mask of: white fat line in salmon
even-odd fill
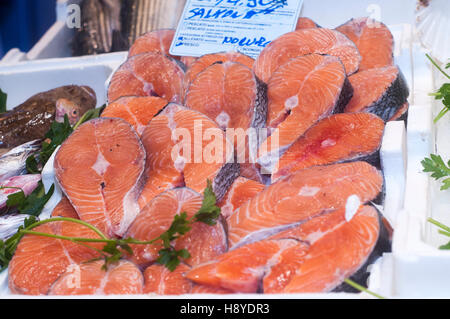
[[[267,143],[260,149],[261,142],[265,140],[270,134],[270,130],[266,128],[229,128],[225,129],[225,138],[223,129],[217,128],[211,128],[203,129],[203,125],[201,120],[195,120],[193,129],[172,127],[172,140],[177,141],[171,151],[171,158],[176,167],[181,170],[189,163],[204,164],[247,163],[256,164],[259,154],[268,154]],[[281,155],[277,150],[282,150],[279,146],[279,138],[278,134],[274,133],[271,139],[270,149],[275,150],[270,154],[277,158]]]

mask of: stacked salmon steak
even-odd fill
[[[409,92],[404,76],[394,63],[392,34],[383,23],[366,18],[353,19],[335,29],[322,28],[310,19],[300,17],[296,31],[285,34],[270,43],[255,60],[238,52],[224,52],[194,57],[178,57],[168,54],[175,30],[154,31],[140,37],[130,49],[128,58],[112,76],[107,92],[108,104],[101,117],[84,123],[63,144],[56,154],[54,166],[57,180],[65,196],[52,214],[79,219],[96,227],[109,238],[132,238],[148,242],[168,230],[175,216],[184,213],[190,218],[202,208],[203,192],[210,180],[222,214],[215,226],[194,222],[191,231],[170,243],[175,248],[188,250],[190,255],[172,272],[157,261],[162,244],[132,245],[132,252],[105,270],[99,257],[100,243],[93,243],[94,249],[68,241],[29,234],[22,239],[9,266],[9,287],[13,293],[62,295],[79,294],[154,294],[311,293],[353,290],[343,282],[348,278],[365,285],[368,277],[367,267],[391,247],[390,239],[382,216],[371,203],[383,197],[384,183],[379,156],[386,121],[406,119]],[[100,239],[100,235],[88,228],[64,220],[39,226],[35,231],[56,235]]]

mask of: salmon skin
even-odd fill
[[[354,89],[354,93],[352,98],[346,107],[344,112],[367,112],[374,113],[385,121],[395,118],[395,115],[400,112],[405,113],[405,104],[409,95],[409,89],[406,81],[400,69],[396,66],[385,67],[358,72],[348,78]]]
[[[285,227],[308,220],[328,210],[333,210],[345,206],[348,198],[352,195],[356,195],[362,203],[375,199],[382,189],[383,181],[382,175],[376,168],[365,162],[353,162],[326,166],[317,166],[295,172],[288,176],[269,186],[235,211],[227,220],[228,227],[229,245],[232,249],[247,243],[259,240]]]
[[[169,229],[175,216],[185,212],[190,219],[202,207],[202,196],[191,189],[185,188],[177,188],[165,192],[157,196],[144,207],[126,232],[125,237],[130,237],[144,241],[156,238]],[[222,223],[218,222],[215,226],[211,226],[197,222],[187,234],[182,237],[177,239],[173,244],[177,250],[186,249],[190,252],[191,257],[184,261],[189,265],[196,265],[210,260],[227,251],[227,241],[225,229]],[[159,242],[152,245],[131,245],[134,254],[129,258],[141,267],[144,267],[156,261],[158,257],[158,251],[164,247]]]
[[[122,236],[139,212],[137,201],[142,185],[142,180],[145,164],[145,150],[140,140],[131,125],[119,118],[99,118],[87,122],[80,126],[62,145],[56,154],[54,166],[56,177],[64,192],[77,212],[81,220],[91,223],[109,236]]]
[[[345,113],[341,114],[335,114],[320,121],[312,127],[287,150],[280,159],[272,173],[272,183],[283,177],[295,171],[318,165],[325,165],[339,162],[343,162],[359,160],[364,160],[377,167],[380,168],[380,159],[379,154],[385,126],[384,121],[375,115],[368,113]]]
[[[212,65],[217,63],[232,62],[240,63],[246,66],[251,69],[254,63],[254,59],[242,53],[233,51],[223,52],[203,55],[191,63],[186,73],[185,80],[185,87],[188,88],[190,83],[202,72],[206,69]]]
[[[212,120],[200,112],[175,104],[169,104],[162,112],[153,119],[145,129],[141,138],[147,154],[145,174],[146,183],[139,200],[139,204],[141,208],[148,204],[150,200],[160,193],[175,187],[187,186],[200,194],[206,187],[207,178],[213,182],[213,189],[219,201],[239,174],[239,164],[234,162],[233,153],[233,146],[221,128]],[[215,154],[209,154],[206,150],[211,149],[207,146],[211,143],[211,139],[203,139],[204,133],[215,137],[214,145],[222,148],[222,153],[219,149]]]
[[[358,70],[361,58],[358,50],[354,43],[341,33],[337,31],[323,28],[315,28],[311,29],[303,29],[288,33],[283,35],[272,42],[261,52],[254,65],[254,70],[257,77],[267,84],[273,73],[281,66],[287,62],[292,58],[313,53],[330,55],[338,57],[344,65],[348,76],[354,73]]]
[[[265,188],[265,185],[253,180],[242,177],[238,177],[233,183],[222,200],[216,205],[221,208],[221,212],[222,216],[226,218],[232,215],[233,212],[247,201],[255,196]]]
[[[321,28],[320,26],[311,19],[306,17],[300,17],[297,22],[296,29],[296,30],[312,28]]]
[[[163,98],[170,102],[181,103],[184,92],[184,70],[176,60],[157,52],[149,52],[130,57],[125,63],[124,62],[112,76],[108,89],[108,101],[111,102],[121,97],[128,96],[155,96]]]
[[[344,34],[355,43],[360,53],[362,58],[360,67],[360,71],[365,70],[393,65],[394,61],[393,52],[394,46],[394,42],[392,34],[386,25],[373,19],[366,17],[361,17],[363,18],[352,19],[335,29]]]
[[[237,292],[284,293],[298,293],[340,291],[343,280],[351,276],[353,280],[357,274],[367,270],[366,266],[388,249],[385,235],[381,229],[378,212],[370,206],[362,206],[347,217],[347,210],[343,208],[326,212],[308,221],[263,240],[246,245],[230,251],[220,256],[214,261],[195,267],[185,276],[196,283],[206,285],[220,289],[227,289]],[[255,256],[247,259],[246,256]],[[358,282],[363,279],[359,277]]]
[[[152,118],[160,112],[168,103],[165,99],[157,97],[122,97],[107,105],[102,113],[101,117],[113,117],[122,118],[132,125],[140,137],[143,131]]]
[[[225,62],[217,62],[198,74],[196,78],[190,83],[185,99],[185,106],[203,113],[215,121],[223,130],[234,129],[236,134],[232,137],[239,163],[241,164],[241,175],[250,178],[259,179],[259,170],[254,166],[255,162],[252,158],[252,154],[256,154],[257,143],[251,143],[247,134],[249,128],[259,129],[266,126],[267,114],[267,86],[256,78],[252,70],[243,64],[229,61]]]
[[[52,286],[48,295],[108,295],[131,294],[138,294],[142,293],[144,284],[143,276],[141,272],[135,265],[128,261],[122,260],[109,266],[107,270],[101,269],[105,262],[102,260],[87,263],[75,264],[68,268],[68,270],[58,278]]]
[[[344,66],[337,57],[314,54],[293,58],[274,72],[268,84],[268,97],[269,101],[268,126],[272,131],[272,135],[267,138],[261,145],[258,154],[258,163],[264,167],[271,166],[288,147],[304,134],[306,130],[319,120],[331,114],[341,112],[352,96],[353,90],[347,79]]]

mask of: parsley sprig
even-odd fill
[[[443,185],[441,186],[441,190],[445,190],[450,188],[450,161],[446,164],[440,155],[430,154],[430,158],[426,158],[421,162],[425,172],[432,172],[431,176],[437,180],[442,179],[440,178],[449,177],[442,181]]]
[[[170,271],[174,271],[181,261],[190,257],[189,253],[186,249],[176,250],[173,245],[173,241],[188,233],[191,229],[194,222],[201,222],[212,226],[216,224],[220,214],[220,208],[216,206],[216,197],[213,191],[211,182],[208,179],[201,208],[192,218],[188,219],[186,211],[180,214],[175,216],[172,223],[166,232],[154,239],[149,241],[141,241],[133,238],[117,239],[110,239],[98,229],[94,226],[80,220],[62,217],[52,218],[45,220],[31,223],[29,221],[12,237],[5,242],[0,241],[0,265],[1,269],[5,269],[10,261],[21,238],[26,234],[46,237],[70,241],[90,248],[97,251],[101,256],[95,260],[104,260],[104,265],[101,267],[106,270],[108,266],[118,261],[126,254],[132,254],[133,251],[130,245],[150,245],[159,242],[164,246],[159,252],[158,263],[167,267]],[[36,227],[46,223],[56,222],[63,221],[77,223],[89,228],[95,232],[101,237],[97,239],[61,236],[33,231]],[[98,249],[88,245],[90,243],[104,243],[103,249]]]
[[[447,226],[432,218],[428,218],[428,222],[429,222],[440,228],[438,232],[443,235],[449,237],[450,237],[450,227]],[[439,247],[440,250],[450,250],[450,242],[446,244]]]
[[[437,116],[434,120],[434,123],[438,122],[446,113],[450,111],[450,83],[444,83],[439,90],[435,93],[431,93],[430,95],[435,97],[436,100],[441,100],[444,105],[444,107]],[[446,78],[450,80],[450,75],[445,72],[431,57],[430,55],[426,54],[427,57],[431,62]],[[446,65],[446,69],[450,69],[450,63]]]

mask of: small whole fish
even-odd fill
[[[62,121],[66,113],[73,124],[87,111],[95,107],[97,102],[95,93],[90,87],[70,85],[56,88],[49,91],[40,93],[33,96],[23,103],[15,108],[0,115],[0,149],[15,147],[29,141],[37,139],[43,139],[46,133],[50,128],[52,122],[56,119]]]
[[[32,193],[34,189],[38,186],[38,182],[42,179],[40,174],[29,174],[27,175],[15,176],[0,183],[0,209],[6,208],[6,204],[9,195],[19,192],[21,189],[24,193],[26,197],[27,196]]]
[[[23,174],[26,168],[26,159],[31,155],[37,152],[40,148],[41,144],[40,140],[33,140],[12,149],[0,157],[0,182],[4,181],[9,178]]]

